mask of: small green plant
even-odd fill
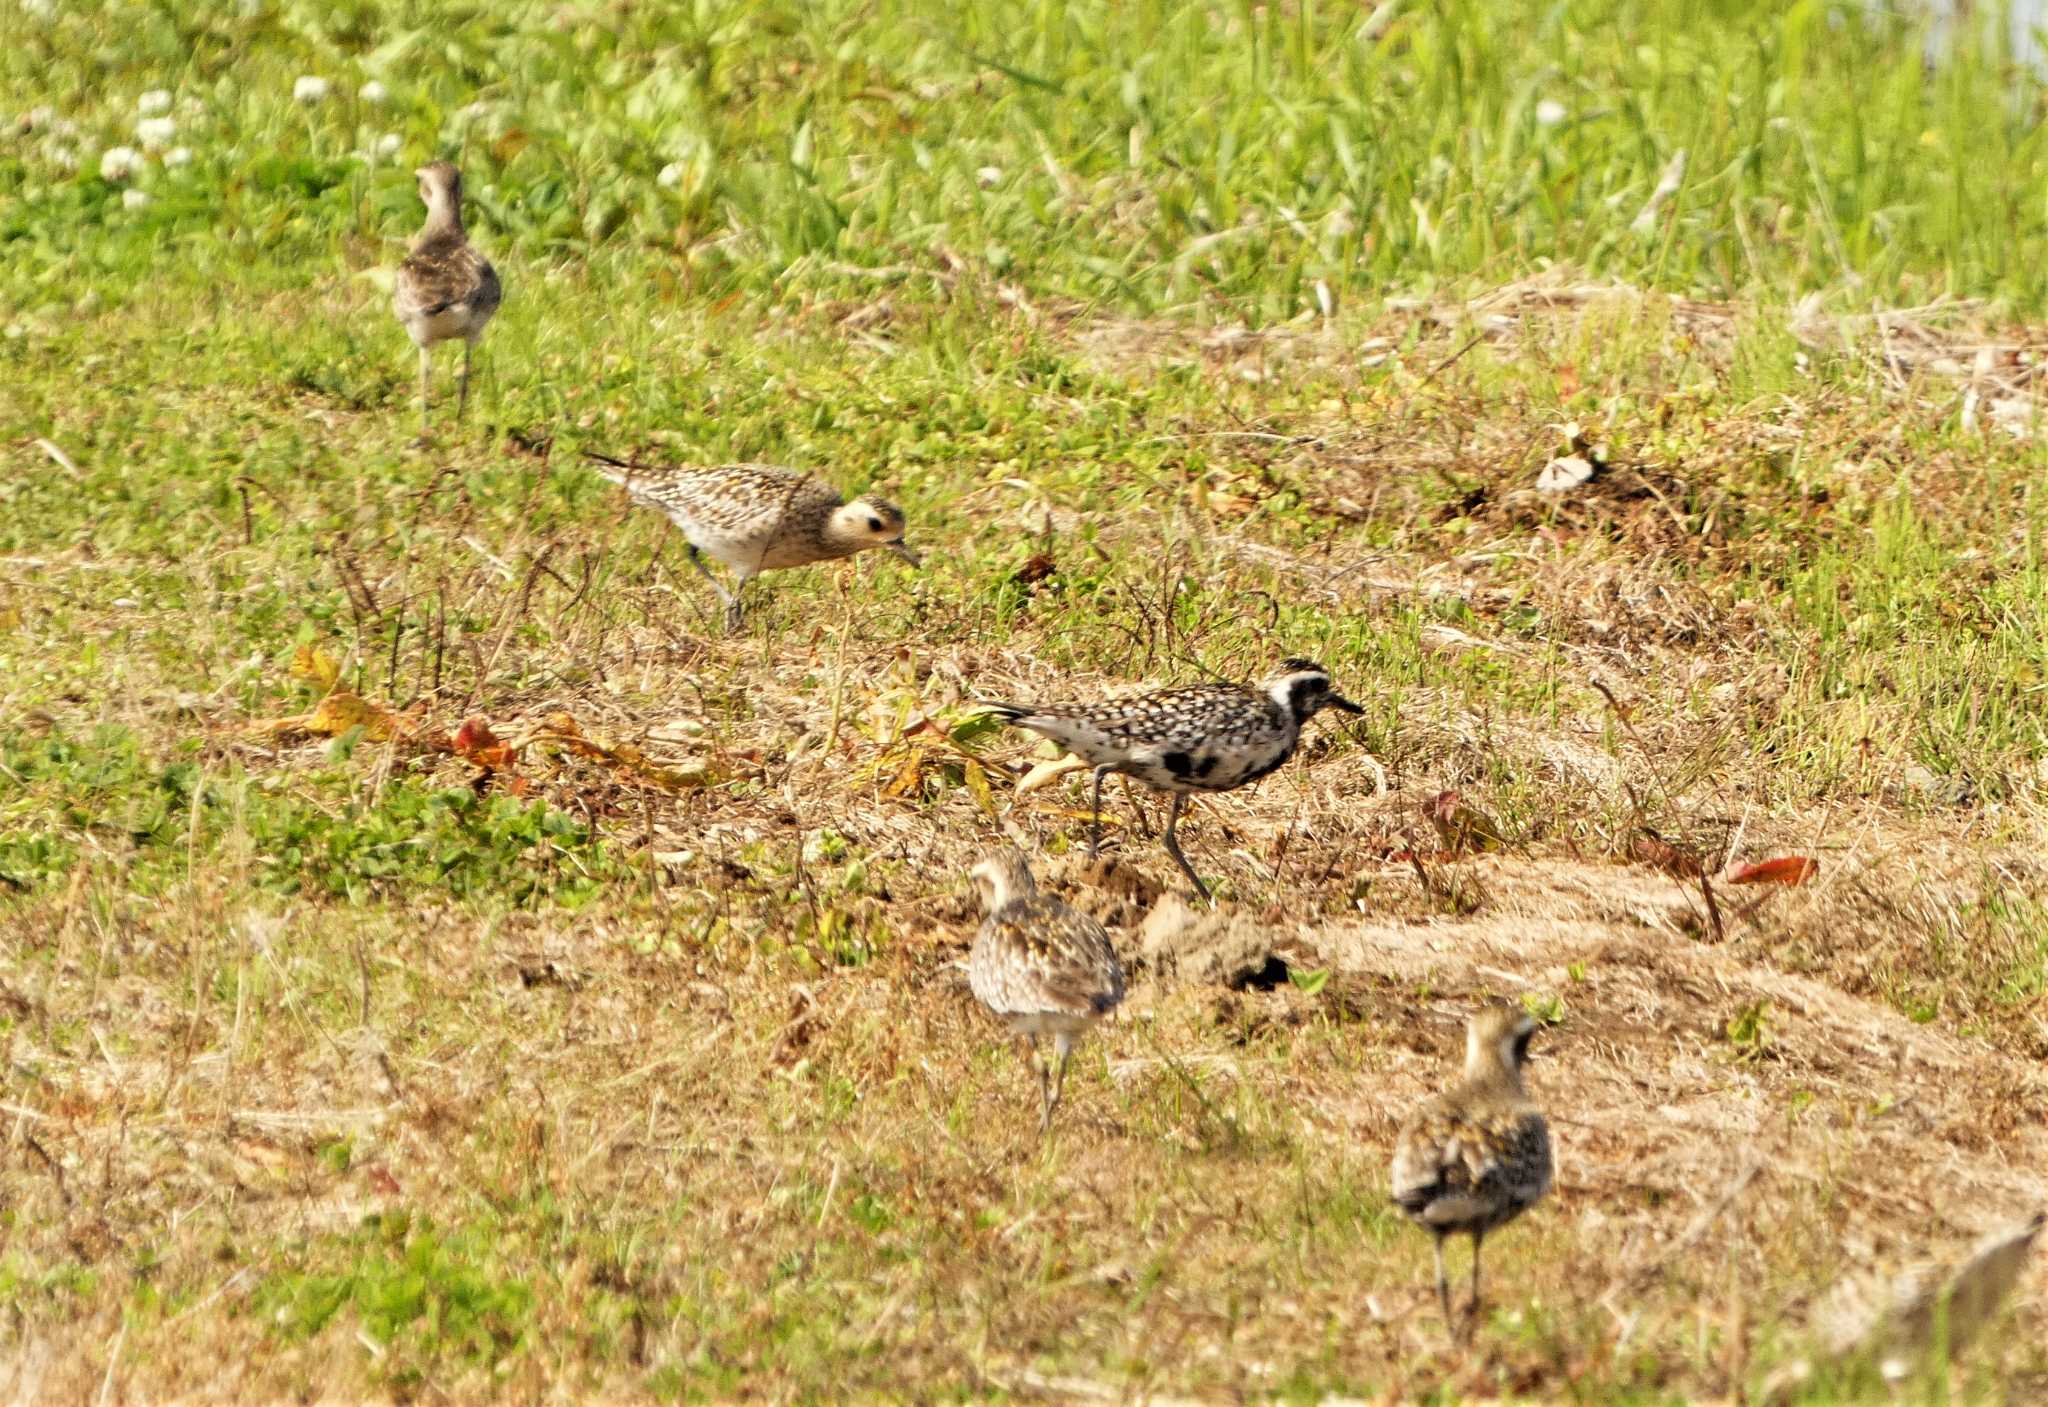
[[[1725,1036],[1740,1058],[1748,1060],[1766,1059],[1772,1052],[1771,1020],[1768,1001],[1757,1000],[1742,1007],[1725,1025]]]
[[[1287,973],[1291,984],[1306,995],[1313,996],[1321,992],[1329,981],[1331,974],[1328,969],[1310,969],[1290,968]]]

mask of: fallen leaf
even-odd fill
[[[1034,585],[1055,575],[1057,571],[1056,559],[1049,553],[1041,552],[1031,556],[1010,578],[1013,583],[1023,586]]]
[[[1797,856],[1784,856],[1757,862],[1740,867],[1726,877],[1726,883],[1740,885],[1757,884],[1800,885],[1812,879],[1818,873],[1818,862],[1810,858]]]
[[[290,669],[291,675],[313,683],[323,693],[333,691],[340,678],[340,664],[318,646],[301,645],[295,650]]]
[[[985,770],[977,760],[967,759],[963,764],[963,777],[967,790],[983,811],[993,819],[997,816],[997,808]]]
[[[1491,851],[1507,844],[1496,823],[1483,813],[1461,803],[1459,792],[1454,789],[1441,792],[1423,805],[1423,814],[1437,830],[1444,849],[1454,852],[1465,850]]]
[[[1057,759],[1038,763],[1030,769],[1014,788],[1014,795],[1021,797],[1048,786],[1060,778],[1074,772],[1088,770],[1088,765],[1082,758],[1069,754]]]
[[[464,722],[452,739],[452,748],[456,754],[487,771],[510,771],[516,759],[517,749],[501,741],[493,732],[485,719],[473,718]]]
[[[547,716],[542,730],[534,736],[536,741],[553,741],[580,757],[601,762],[671,791],[711,785],[720,779],[717,770],[707,763],[694,763],[686,768],[672,768],[653,762],[636,746],[629,744],[610,744],[606,740],[585,734],[571,714],[559,711]]]
[[[923,770],[928,757],[926,749],[921,746],[913,745],[905,749],[904,760],[895,776],[882,790],[882,796],[890,798],[904,797],[920,791]]]
[[[322,699],[312,713],[259,721],[251,725],[252,730],[281,738],[301,735],[337,737],[359,726],[365,736],[377,742],[412,736],[411,726],[405,719],[346,690],[335,690]]]

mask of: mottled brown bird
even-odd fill
[[[1462,1081],[1423,1104],[1400,1130],[1392,1161],[1392,1197],[1401,1210],[1434,1235],[1438,1296],[1447,1324],[1453,1322],[1444,1254],[1444,1239],[1455,1233],[1472,1237],[1471,1316],[1475,1322],[1480,1302],[1480,1253],[1482,1240],[1492,1230],[1512,1220],[1545,1195],[1552,1181],[1553,1161],[1546,1120],[1526,1094],[1522,1072],[1538,1022],[1518,1008],[1498,1004],[1481,1009],[1469,1019]]]
[[[709,582],[725,607],[725,629],[736,630],[742,621],[741,590],[758,572],[839,559],[870,548],[884,548],[916,568],[922,560],[905,542],[906,520],[900,508],[872,494],[846,502],[833,486],[803,471],[766,465],[680,466],[640,465],[587,450],[583,453],[600,475],[624,488],[632,502],[664,514],[684,536],[689,560]],[[736,580],[730,591],[703,565],[702,554],[710,556],[732,569]]]
[[[975,996],[1015,1032],[1026,1037],[1041,1084],[1041,1135],[1049,1131],[1074,1043],[1122,1001],[1125,990],[1124,972],[1106,932],[1097,921],[1051,896],[1040,893],[1025,857],[1013,848],[984,856],[971,873],[987,911],[969,956],[969,980]],[[1039,1051],[1039,1039],[1051,1036],[1058,1058],[1057,1071],[1049,1070]]]
[[[461,214],[462,179],[459,170],[449,162],[433,162],[416,170],[419,193],[427,209],[426,220],[398,272],[393,293],[393,309],[418,349],[422,434],[427,433],[432,345],[459,338],[465,342],[457,414],[458,420],[465,411],[473,348],[502,301],[502,287],[492,264],[468,241]]]

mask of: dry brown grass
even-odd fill
[[[456,902],[400,887],[356,903],[278,894],[247,823],[192,820],[191,867],[163,884],[116,825],[79,826],[81,858],[61,883],[8,899],[7,1267],[18,1278],[8,1383],[20,1400],[979,1396],[1221,1401],[1322,1393],[1731,1401],[1795,1346],[1798,1314],[1837,1272],[1896,1249],[1947,1243],[2043,1205],[2048,998],[2003,989],[2037,940],[2041,777],[1987,756],[1979,796],[1944,791],[1905,742],[1913,692],[1829,698],[1801,675],[1798,610],[1745,583],[1839,535],[1766,467],[1787,433],[1849,465],[1910,457],[1908,412],[1830,387],[1774,410],[1687,410],[1677,374],[1615,419],[1630,441],[1589,494],[1540,509],[1522,487],[1558,443],[1538,377],[1591,379],[1620,294],[1550,288],[1471,312],[1523,360],[1477,375],[1463,320],[1428,310],[1380,333],[1413,370],[1382,382],[1315,360],[1326,331],[1193,342],[1205,375],[1276,398],[1171,431],[1203,451],[1155,514],[968,478],[932,519],[987,524],[983,576],[1051,557],[1033,597],[1000,623],[962,571],[867,604],[863,572],[773,584],[748,639],[711,638],[647,527],[561,487],[562,454],[520,457],[516,492],[476,480],[493,451],[458,450],[425,483],[282,481],[223,514],[216,552],[149,568],[194,586],[263,577],[311,504],[326,525],[306,563],[340,602],[330,640],[357,688],[441,728],[486,713],[539,798],[598,828],[622,870],[583,908]],[[1232,898],[1216,921],[1183,919],[1133,799],[1110,786],[1113,865],[1083,868],[1077,783],[1010,801],[1029,743],[951,735],[978,697],[1066,697],[1225,667],[1243,673],[1292,648],[1309,610],[1393,641],[1339,684],[1379,705],[1360,725],[1317,724],[1302,757],[1260,787],[1193,810],[1189,854]],[[1496,1317],[1466,1349],[1435,1320],[1425,1246],[1386,1206],[1383,1157],[1401,1111],[1447,1071],[1473,1001],[1525,993],[1562,1017],[1533,1076],[1561,1143],[1560,1186],[1489,1257]],[[975,920],[963,877],[975,852],[1005,838],[1045,853],[1068,896],[1102,914],[1139,971],[1133,999],[1080,1063],[1055,1139],[1037,1144],[1027,1074],[967,997],[959,961]],[[408,744],[275,738],[250,726],[296,687],[274,659],[227,678],[134,653],[103,695],[40,699],[32,729],[74,736],[111,718],[162,750],[203,732],[206,775],[350,815],[410,779],[502,789],[458,758]],[[385,1274],[432,1224],[460,1286],[524,1286],[526,1306],[379,1342],[360,1303],[305,1333],[292,1317],[322,1280]],[[48,554],[23,628],[107,646],[156,628],[212,663],[232,656],[188,608],[108,607],[95,580],[140,569],[75,550]],[[1818,857],[1817,881],[1791,891],[1718,889],[1719,935],[1698,890],[1626,859],[1645,826],[1706,856],[1708,870],[1784,852]],[[1186,329],[1073,324],[1037,310],[1017,330],[1143,383],[1133,347],[1172,364]],[[1726,373],[1741,312],[1653,301],[1649,339]],[[1980,1352],[1972,1383],[2023,1401],[2048,1389],[2039,1337],[2016,1331]],[[1506,841],[1482,853],[1444,853],[1424,807],[1454,788]],[[562,745],[556,714],[692,780],[666,789]],[[1914,461],[1928,495],[1989,521],[1953,448]],[[2015,1325],[2041,1322],[2048,1280],[2037,1267],[2017,1294]],[[1838,762],[1794,769],[1783,740],[1804,733]]]

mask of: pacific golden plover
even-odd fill
[[[451,163],[439,160],[416,170],[419,193],[427,209],[426,220],[398,271],[393,294],[394,311],[418,348],[422,433],[427,432],[431,350],[435,343],[461,338],[465,343],[457,416],[464,414],[474,346],[502,301],[502,288],[496,271],[466,237],[461,212],[462,181],[459,170]]]
[[[1163,844],[1203,899],[1211,895],[1180,850],[1175,829],[1187,793],[1229,791],[1262,778],[1283,764],[1295,751],[1303,725],[1321,709],[1330,706],[1357,715],[1363,708],[1334,692],[1328,671],[1312,661],[1289,657],[1255,687],[1222,683],[1173,688],[1100,703],[1048,706],[1003,702],[984,705],[989,714],[1053,740],[1093,766],[1090,857],[1099,853],[1102,779],[1121,772],[1170,795]]]
[[[662,513],[683,533],[690,562],[705,576],[725,606],[725,628],[736,631],[742,619],[740,594],[748,580],[761,571],[839,559],[870,548],[885,548],[917,568],[921,557],[904,543],[905,519],[901,510],[883,499],[865,495],[847,503],[831,485],[798,470],[758,465],[648,467],[585,450],[599,474],[625,488],[632,501]],[[700,552],[726,564],[736,576],[730,591],[704,566]]]
[[[1447,1325],[1453,1319],[1443,1250],[1446,1236],[1463,1233],[1472,1238],[1472,1316],[1476,1320],[1480,1299],[1480,1250],[1484,1235],[1518,1216],[1547,1193],[1554,1167],[1546,1121],[1526,1093],[1521,1072],[1537,1022],[1519,1008],[1490,1005],[1469,1018],[1463,1080],[1421,1106],[1400,1130],[1392,1160],[1392,1197],[1401,1210],[1434,1235],[1438,1294]]]
[[[1070,1055],[1075,1042],[1123,1000],[1125,975],[1104,928],[1095,920],[1051,896],[1040,893],[1024,855],[1012,848],[984,856],[971,873],[987,911],[969,956],[969,983],[976,997],[1015,1032],[1026,1036],[1041,1083],[1041,1134],[1049,1131]],[[1037,1048],[1042,1035],[1052,1037],[1058,1057],[1056,1072],[1048,1069]]]

